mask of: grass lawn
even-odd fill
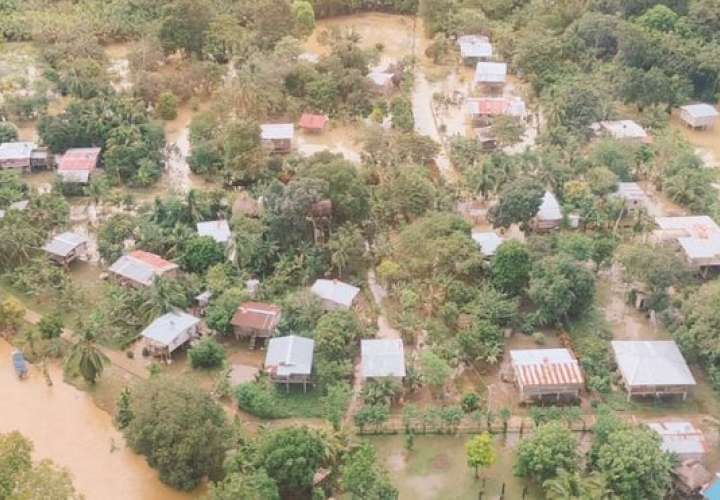
[[[286,393],[284,387],[277,387],[278,400],[282,412],[289,417],[302,418],[318,418],[322,417],[321,391],[318,389],[309,389],[307,393],[303,393],[301,387],[294,388],[290,387],[290,392]]]

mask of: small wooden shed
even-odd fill
[[[294,131],[294,125],[291,123],[283,123],[281,124],[265,124],[261,125],[261,140],[263,145],[270,153],[283,154],[291,152],[293,147]]]
[[[78,258],[82,258],[87,256],[89,241],[85,236],[71,232],[65,232],[55,236],[44,245],[43,249],[52,261],[58,264],[66,266]]]
[[[273,304],[257,302],[245,302],[240,304],[231,321],[234,335],[238,339],[242,337],[249,337],[251,347],[255,347],[257,339],[266,339],[274,336],[279,322],[281,318],[281,308]]]

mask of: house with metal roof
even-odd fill
[[[648,197],[637,182],[619,182],[616,191],[610,194],[610,196],[620,199],[623,201],[625,211],[632,214],[648,207]]]
[[[43,250],[47,253],[50,259],[57,264],[68,265],[77,258],[85,257],[87,254],[89,241],[85,236],[71,232],[64,232],[53,237],[43,246]]]
[[[200,319],[187,313],[180,311],[173,311],[158,317],[140,333],[146,348],[154,355],[169,357],[174,351],[198,336],[198,328],[200,323]]]
[[[619,140],[635,142],[647,143],[651,142],[650,136],[646,132],[643,127],[633,120],[610,120],[592,123],[590,127],[598,135],[605,135]]]
[[[486,61],[490,59],[493,53],[492,46],[488,38],[488,37],[480,35],[465,35],[458,37],[457,41],[460,51],[460,56],[465,64],[471,65],[481,61]]]
[[[702,129],[712,128],[716,122],[718,117],[720,114],[717,109],[713,105],[705,103],[697,103],[680,107],[679,117],[689,128]]]
[[[526,117],[526,109],[525,102],[519,98],[482,96],[484,97],[473,97],[466,99],[466,112],[473,126],[488,126],[496,116],[509,116],[524,120]]]
[[[152,253],[139,250],[135,250],[121,257],[109,268],[110,274],[122,284],[137,286],[150,286],[158,276],[173,276],[177,271],[178,265],[168,261]]]
[[[402,378],[406,375],[404,349],[403,343],[401,339],[363,339],[361,342],[361,376],[364,378]]]
[[[300,118],[297,126],[306,132],[318,133],[323,131],[329,120],[327,116],[321,114],[303,113]]]
[[[563,219],[562,209],[557,199],[553,193],[546,191],[543,196],[542,202],[534,219],[534,226],[536,230],[543,231],[551,230],[559,227]]]
[[[268,343],[264,366],[271,379],[274,383],[285,383],[288,390],[290,384],[303,384],[304,392],[311,377],[314,351],[314,340],[294,335],[272,338]]]
[[[477,63],[474,77],[474,85],[499,86],[504,85],[507,75],[507,63],[503,62],[481,62],[483,61]]]
[[[658,228],[653,233],[653,239],[658,242],[675,241],[679,244],[689,264],[698,269],[703,270],[720,266],[720,228],[710,216],[700,216],[662,217],[656,217],[655,221]]]
[[[258,338],[262,339],[266,339],[274,336],[279,322],[281,318],[281,308],[273,304],[257,302],[244,302],[239,305],[231,320],[231,324],[233,328],[233,332],[236,338],[246,337],[250,338],[250,346],[254,347]]]
[[[490,257],[494,255],[498,247],[503,243],[504,239],[499,236],[493,231],[483,232],[473,231],[471,235],[472,238],[479,247],[483,255],[487,257]]]
[[[688,393],[696,384],[695,380],[687,364],[678,347],[674,341],[612,341],[611,344],[627,395],[628,402],[632,396],[650,396],[681,395],[685,400]]]
[[[57,168],[57,172],[63,182],[84,184],[88,183],[90,178],[97,166],[101,150],[100,148],[74,148],[66,151],[59,160]]]
[[[35,148],[34,144],[30,142],[8,142],[0,144],[0,169],[16,169],[24,171],[29,171],[31,167],[31,157],[32,153]]]
[[[261,124],[261,140],[263,145],[272,153],[288,153],[292,150],[294,135],[294,124],[290,123],[284,123],[280,124]]]
[[[227,220],[216,220],[214,221],[199,222],[196,224],[198,235],[201,236],[209,236],[218,243],[225,244],[231,239],[231,232]]]
[[[355,300],[360,291],[358,287],[348,284],[338,280],[317,279],[309,291],[321,300],[326,310],[349,309],[352,307]]]
[[[690,460],[702,460],[707,451],[704,437],[701,431],[694,427],[692,423],[685,421],[665,421],[663,422],[647,422],[646,425],[661,437],[661,449],[666,452],[674,454],[681,463]]]
[[[510,358],[515,382],[520,392],[521,400],[527,400],[552,396],[558,400],[563,397],[578,398],[584,384],[583,375],[577,360],[567,348],[553,348],[551,349],[540,349],[510,350]]]

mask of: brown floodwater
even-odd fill
[[[28,378],[22,381],[17,380],[10,361],[11,345],[0,339],[0,392],[3,398],[0,414],[0,432],[19,431],[34,442],[36,459],[51,459],[57,464],[68,468],[72,474],[75,487],[89,500],[178,500],[194,498],[199,495],[180,493],[166,486],[160,482],[155,471],[148,466],[143,458],[126,447],[122,435],[113,427],[110,416],[96,407],[89,395],[62,381],[62,369],[54,365],[50,367],[50,374],[55,385],[48,387],[41,373],[32,366]]]
[[[720,123],[717,123],[713,128],[706,130],[698,130],[692,129],[686,126],[681,122],[676,113],[673,113],[670,124],[673,129],[681,132],[688,142],[695,146],[698,153],[703,159],[708,166],[716,167],[720,167]]]

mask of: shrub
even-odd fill
[[[158,97],[156,107],[159,116],[164,120],[174,120],[177,116],[177,97],[171,92],[163,92]]]
[[[463,395],[461,403],[464,413],[471,413],[479,408],[480,398],[476,393],[472,392],[471,393],[467,393]]]
[[[189,350],[188,354],[192,368],[215,368],[220,366],[225,359],[225,351],[213,338],[206,338]]]
[[[270,419],[275,418],[281,418],[286,416],[280,408],[276,391],[269,381],[260,381],[241,384],[235,389],[235,395],[239,408],[257,417]]]
[[[12,123],[6,122],[0,122],[0,143],[7,142],[11,142],[17,140],[18,136],[18,132],[16,128]]]

